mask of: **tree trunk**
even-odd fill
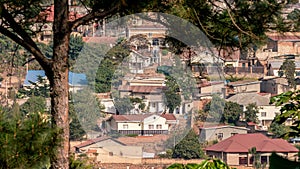
[[[54,127],[59,127],[57,128],[61,131],[54,137],[54,141],[60,143],[57,148],[56,155],[51,158],[51,168],[58,169],[69,169],[69,126],[68,115],[69,111],[68,98],[68,62],[69,40],[71,31],[69,27],[68,18],[68,0],[55,0],[54,3],[55,6],[54,11],[54,17],[55,19],[53,25],[53,54],[51,70],[45,70],[47,75],[50,82],[51,111],[52,117],[52,123]]]

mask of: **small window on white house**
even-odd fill
[[[109,152],[109,156],[113,156],[113,152]]]
[[[128,129],[128,124],[123,124],[123,129]]]
[[[223,138],[223,133],[218,133],[217,136],[218,139],[222,140]]]
[[[162,125],[161,124],[157,124],[156,127],[156,129],[162,129]]]
[[[266,112],[261,112],[261,117],[266,117]]]
[[[147,127],[150,129],[154,129],[154,125],[151,124]]]

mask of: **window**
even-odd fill
[[[266,117],[266,112],[261,112],[261,117]]]
[[[156,104],[154,103],[152,103],[152,107],[155,108],[156,106]]]
[[[268,162],[268,156],[261,156],[261,164],[267,164]]]
[[[113,152],[109,152],[109,156],[113,156]]]
[[[128,129],[128,124],[123,124],[123,129]]]
[[[156,129],[162,129],[162,125],[161,124],[157,124],[156,127]]]
[[[247,165],[247,161],[248,161],[247,157],[239,157],[239,165]]]
[[[223,136],[223,133],[218,133],[217,136],[218,139],[222,140]]]
[[[154,129],[154,124],[153,126],[152,124],[147,127],[150,129]]]

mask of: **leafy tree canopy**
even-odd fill
[[[276,96],[272,97],[270,103],[275,103],[276,106],[282,106],[280,110],[281,113],[274,118],[273,123],[275,122],[279,124],[280,125],[284,124],[289,118],[293,119],[293,125],[289,127],[290,131],[281,136],[286,138],[293,137],[299,137],[300,135],[300,125],[299,112],[300,106],[299,102],[300,98],[300,92],[299,90],[297,91],[289,91]]]
[[[258,121],[257,113],[259,113],[259,109],[256,104],[257,103],[250,103],[250,104],[246,106],[246,111],[244,112],[245,118],[245,120],[248,122],[252,122],[257,123]]]
[[[295,89],[296,85],[295,78],[295,72],[296,68],[295,63],[293,60],[286,59],[283,63],[280,68],[281,73],[282,72],[281,76],[285,75],[286,78],[290,87]]]
[[[175,158],[193,159],[198,158],[202,158],[204,157],[204,153],[200,145],[197,134],[192,130],[190,130],[186,136],[174,147],[172,157]]]

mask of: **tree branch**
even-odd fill
[[[49,68],[50,64],[51,64],[51,60],[46,58],[41,52],[38,48],[38,50],[35,48],[30,44],[26,41],[20,38],[20,37],[13,33],[7,30],[7,28],[5,28],[2,26],[0,26],[0,33],[8,37],[23,47],[31,53],[33,54],[36,59],[40,63],[43,68]]]
[[[82,25],[96,18],[102,19],[106,18],[106,17],[111,15],[116,14],[121,7],[121,3],[117,4],[119,5],[116,5],[108,10],[103,11],[95,10],[94,9],[88,14],[71,22],[70,23],[70,28],[73,29],[74,29],[80,25]]]
[[[26,32],[15,20],[3,5],[2,6],[1,10],[2,8],[1,14],[2,16],[9,25],[13,31],[17,33],[20,36],[18,36],[10,31],[9,31],[7,27],[0,26],[0,32],[5,35],[7,36],[26,49],[32,53],[37,60],[41,65],[42,67],[47,69],[51,63],[50,59],[47,59],[37,46],[35,42],[32,39]]]

